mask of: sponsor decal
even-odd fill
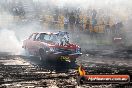
[[[124,75],[110,74],[102,74],[96,75],[86,74],[86,73],[83,66],[81,66],[83,65],[79,66],[78,70],[79,74],[79,79],[77,80],[81,80],[78,82],[83,81],[85,81],[82,83],[119,83],[117,84],[122,83],[129,83],[130,81],[130,76],[128,75]]]
[[[62,61],[70,61],[70,58],[67,56],[61,56],[60,59]]]

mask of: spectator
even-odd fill
[[[76,20],[74,15],[73,12],[72,12],[69,18],[70,28],[71,29],[75,30],[74,29],[75,21]]]
[[[90,27],[89,28],[90,24],[90,19],[88,18],[87,20],[85,29],[87,30],[91,30],[89,29]]]
[[[79,29],[84,30],[84,18],[82,18],[80,22],[81,26],[81,28]]]
[[[78,14],[76,20],[76,27],[79,27],[80,23],[80,19]]]
[[[64,29],[68,29],[68,23],[69,21],[67,16],[65,17],[64,18]]]
[[[92,14],[92,18],[95,18],[97,14],[97,11],[94,9],[93,8]]]
[[[96,24],[97,24],[97,21],[94,17],[92,20],[92,28],[93,32]]]

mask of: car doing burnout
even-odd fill
[[[28,39],[26,39],[23,43],[23,48],[31,55],[39,56],[40,58],[40,60],[62,60],[66,61],[75,62],[76,58],[80,56],[82,54],[81,52],[81,48],[77,45],[73,44],[69,42],[69,33],[67,32],[60,32],[54,33],[44,32],[40,32],[38,33],[34,33],[30,35]]]

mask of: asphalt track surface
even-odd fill
[[[10,55],[10,53],[1,52],[0,55],[0,87],[5,88],[122,88],[126,87],[127,88],[131,88],[132,86],[131,84],[122,86],[123,85],[113,84],[86,84],[79,86],[77,85],[76,78],[78,65],[83,64],[84,67],[88,74],[127,74],[132,75],[132,62],[131,53],[124,51],[120,51],[122,52],[116,51],[112,52],[108,50],[102,51],[101,52],[97,50],[92,50],[84,53],[81,57],[77,58],[75,65],[68,62],[51,62],[46,64],[41,61],[37,60],[40,58],[31,56],[15,55]]]

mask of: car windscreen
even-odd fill
[[[69,43],[69,38],[67,34],[62,35],[54,34],[50,34],[42,33],[36,36],[36,40],[40,41],[49,42],[53,42],[60,45],[65,45]]]
[[[52,42],[57,41],[57,35],[53,34],[40,33],[42,34],[38,35],[38,38],[36,38],[37,40],[46,41],[54,41]]]

